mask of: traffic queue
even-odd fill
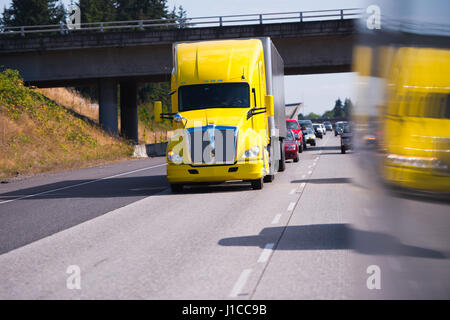
[[[322,123],[314,123],[310,120],[303,120],[287,119],[286,122],[287,134],[285,140],[285,159],[295,162],[299,162],[299,154],[311,147],[315,147],[318,139],[322,139],[327,133],[327,131],[333,131],[334,129],[335,136],[340,136],[340,150],[342,154],[346,154],[347,150],[352,149],[352,135],[351,126],[348,121],[338,121],[333,125],[329,120]]]

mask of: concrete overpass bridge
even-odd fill
[[[0,67],[14,68],[19,70],[26,83],[42,87],[49,87],[97,84],[99,88],[99,113],[100,124],[112,134],[118,134],[117,121],[117,84],[120,83],[122,135],[137,142],[137,83],[142,82],[152,82],[169,80],[172,67],[172,58],[171,47],[173,42],[221,39],[259,37],[271,37],[284,60],[286,75],[344,72],[349,72],[352,59],[352,48],[356,32],[356,19],[362,14],[359,9],[317,11],[190,18],[182,20],[153,20],[81,24],[80,28],[71,30],[63,26],[42,26],[3,28],[0,34]]]

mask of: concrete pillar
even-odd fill
[[[135,82],[120,82],[120,94],[121,116],[121,135],[125,138],[131,140],[136,144],[138,144],[138,120],[137,97],[137,86]]]
[[[103,129],[109,133],[113,135],[118,135],[118,121],[117,98],[117,83],[114,79],[99,79],[99,122]]]

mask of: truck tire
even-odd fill
[[[346,153],[346,151],[345,147],[342,146],[341,149],[341,153],[344,154]]]
[[[183,184],[170,184],[170,186],[172,193],[181,193],[183,190]]]
[[[251,181],[251,186],[253,190],[261,190],[263,187],[263,180],[261,177],[260,179],[252,180]]]
[[[294,161],[295,163],[299,161],[299,157],[297,154],[297,157],[293,159],[293,163]]]
[[[263,182],[265,183],[269,183],[273,181],[275,177],[273,176],[275,175],[266,175],[265,177],[264,175]]]
[[[303,152],[303,148],[304,148],[303,142],[302,142],[299,147],[298,149],[298,153],[302,153]]]
[[[279,161],[279,167],[278,171],[281,172],[285,171],[286,166],[285,161],[286,160],[285,155],[285,150],[284,141],[282,138],[280,141],[280,145],[281,151],[280,149],[281,159]]]

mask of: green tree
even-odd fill
[[[169,12],[168,18],[177,20],[180,28],[182,28],[186,27],[184,24],[184,19],[188,18],[187,17],[187,13],[183,8],[181,5],[177,9],[175,5],[170,13]]]
[[[340,98],[339,98],[335,101],[335,105],[332,111],[335,118],[341,118],[345,116],[344,113],[343,106],[342,102]]]
[[[351,100],[352,99],[346,98],[344,102],[343,110],[346,117],[350,117],[353,106]]]
[[[3,13],[3,17],[0,22],[6,26],[27,26],[36,25],[57,24],[61,21],[65,21],[66,12],[63,3],[57,0],[12,0],[11,6],[8,8],[5,7]]]
[[[322,116],[322,118],[334,118],[334,112],[331,110],[329,110],[325,112],[324,113]]]
[[[115,3],[116,4],[117,20],[121,21],[134,20],[142,20],[155,19],[168,18],[169,14],[167,7],[167,0],[116,0]]]
[[[308,119],[319,119],[320,117],[319,115],[313,112],[309,113],[306,117]]]
[[[81,12],[81,23],[98,22],[103,22],[112,21],[116,20],[116,1],[112,0],[80,0],[78,4]]]

